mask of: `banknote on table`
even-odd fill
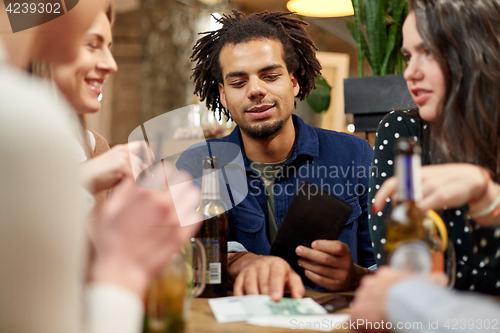
[[[246,321],[252,318],[261,317],[280,316],[315,315],[328,313],[323,307],[310,298],[295,299],[289,298],[282,298],[279,302],[274,302],[269,295],[246,295],[248,296],[229,297],[209,299],[209,303],[217,321],[221,323],[241,321]]]

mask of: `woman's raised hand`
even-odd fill
[[[424,211],[431,209],[440,210],[448,208],[455,208],[467,204],[473,205],[482,200],[485,195],[489,194],[490,187],[495,187],[488,172],[483,168],[472,164],[464,163],[451,163],[447,164],[422,166],[422,191],[423,197],[418,206]],[[395,195],[397,187],[397,181],[396,177],[392,177],[385,181],[375,196],[375,202],[373,205],[373,211],[376,212],[380,211],[385,207],[386,199]]]
[[[151,157],[148,151],[148,147],[144,141],[135,141],[128,144],[118,145],[106,152],[81,164],[80,169],[80,173],[83,185],[90,193],[94,194],[113,187],[124,178],[130,178],[135,180],[140,173],[152,164]]]

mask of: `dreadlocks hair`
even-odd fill
[[[289,73],[296,73],[300,89],[297,97],[303,101],[315,87],[315,77],[320,75],[321,66],[316,56],[317,48],[305,28],[309,24],[301,20],[289,16],[294,13],[284,12],[266,12],[257,13],[247,16],[234,9],[231,16],[226,14],[216,21],[223,25],[219,30],[202,33],[203,37],[199,39],[193,49],[191,60],[196,63],[192,76],[195,86],[194,94],[198,95],[202,101],[206,101],[206,106],[215,113],[219,112],[219,120],[224,115],[231,120],[229,113],[220,102],[218,83],[223,83],[222,71],[219,64],[219,58],[222,48],[227,44],[238,44],[260,39],[269,39],[281,42],[283,49],[283,58]]]

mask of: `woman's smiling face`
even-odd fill
[[[100,108],[100,100],[99,96],[102,92],[102,86],[107,77],[117,71],[117,65],[110,50],[112,42],[111,24],[107,16],[104,12],[100,12],[82,40],[77,59],[73,62],[65,65],[59,65],[54,67],[53,78],[60,89],[74,108],[77,113],[81,114],[97,112]]]

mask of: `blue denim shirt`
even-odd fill
[[[350,204],[353,210],[339,239],[350,247],[354,262],[367,268],[375,263],[368,227],[367,198],[372,150],[367,141],[351,135],[312,127],[304,123],[302,119],[293,114],[293,122],[298,131],[291,155],[276,176],[274,188],[275,219],[278,229],[302,180],[312,183]],[[229,240],[239,242],[249,251],[257,254],[268,255],[271,247],[266,234],[266,227],[268,212],[264,182],[251,167],[244,148],[239,129],[237,126],[230,135],[219,139],[210,139],[207,143],[224,142],[233,143],[240,147],[243,157],[248,186],[248,194],[245,199],[230,210]],[[178,169],[188,170],[196,179],[200,176],[201,158],[194,156],[188,150],[182,154],[176,165]],[[313,223],[313,221],[304,221],[304,223]]]

